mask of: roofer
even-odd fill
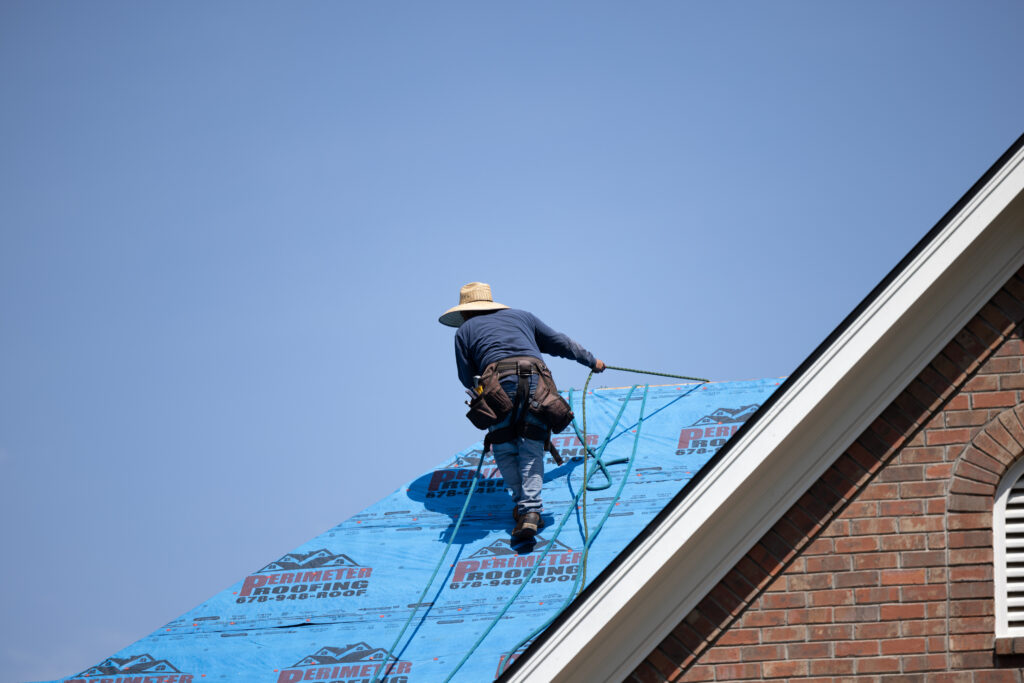
[[[570,338],[553,330],[527,311],[514,309],[493,301],[490,285],[473,281],[461,287],[459,304],[445,312],[439,319],[442,324],[459,328],[455,336],[455,353],[459,379],[473,396],[467,416],[479,429],[488,429],[483,452],[491,448],[498,468],[515,501],[513,512],[516,525],[512,535],[514,542],[531,539],[543,527],[541,494],[544,469],[544,451],[547,447],[557,459],[557,452],[550,444],[550,433],[561,431],[571,423],[573,415],[567,402],[559,395],[549,370],[541,359],[541,352],[577,361],[600,373],[606,365]]]

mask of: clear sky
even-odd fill
[[[467,281],[489,281],[498,302],[529,309],[612,364],[730,380],[788,375],[801,362],[1024,130],[1021,50],[1024,4],[1016,1],[686,2],[77,2],[4,0],[0,5],[0,488],[0,680],[34,680],[76,674],[382,497],[479,438],[466,419],[453,359],[452,331],[436,322]],[[582,387],[587,369],[561,359],[551,364],[561,387]],[[638,378],[608,372],[597,384],[621,387]]]

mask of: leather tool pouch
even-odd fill
[[[500,384],[496,363],[492,363],[484,371],[481,378],[482,393],[471,400],[467,417],[477,429],[486,429],[501,421],[512,411],[513,403]]]
[[[542,363],[536,363],[535,367],[540,376],[538,384],[533,396],[530,400],[529,410],[548,426],[553,433],[559,433],[569,426],[574,418],[574,415],[569,404],[559,393],[548,368]]]

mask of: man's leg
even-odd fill
[[[518,506],[524,495],[518,455],[518,438],[509,442],[492,445],[492,452],[497,466],[503,478],[505,487],[511,491],[514,503]]]

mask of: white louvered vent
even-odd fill
[[[994,586],[995,590],[996,637],[1013,637],[1024,636],[1024,458],[1018,458],[997,487],[993,511]]]
[[[1006,502],[1004,529],[1006,590],[1005,595],[1007,610],[1007,626],[1009,630],[1024,629],[1024,477],[1020,477],[1009,492]]]

